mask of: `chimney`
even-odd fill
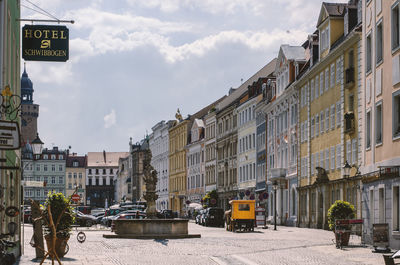
[[[103,152],[104,163],[106,163],[106,152],[104,149]]]

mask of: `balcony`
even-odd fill
[[[355,120],[354,113],[350,112],[344,115],[345,126],[344,127],[344,133],[353,133],[355,129]]]
[[[400,177],[400,166],[380,166],[379,169],[379,177],[388,178],[393,178]]]
[[[355,82],[355,74],[354,67],[350,67],[345,70],[345,85],[344,83],[345,88],[349,89],[353,87]]]

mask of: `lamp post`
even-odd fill
[[[40,139],[37,132],[36,138],[31,142],[32,152],[33,156],[32,159],[36,159],[33,157],[42,153],[43,144],[44,144]],[[34,223],[33,226],[34,230],[34,234],[40,234],[41,241],[39,238],[39,242],[34,242],[38,245],[43,249],[43,240],[41,235],[41,229],[42,229],[40,225]],[[24,195],[25,182],[22,186],[22,194],[23,198],[22,203],[22,215],[24,214],[24,210],[25,194]],[[21,173],[23,177],[24,175],[24,171],[27,166],[32,165],[32,160],[21,167]],[[44,254],[43,251],[38,248],[36,248],[36,257],[43,257]],[[32,220],[35,218],[39,217],[39,213],[36,213],[36,211],[32,211]],[[24,242],[24,221],[23,219],[22,226],[22,242]],[[21,244],[22,248],[22,254],[24,254],[24,244]]]
[[[350,176],[350,171],[351,167],[348,162],[347,159],[344,166],[343,165],[344,173],[344,177],[347,178]]]
[[[277,213],[276,209],[277,205],[277,196],[278,182],[275,180],[272,185],[272,187],[274,191],[274,228],[275,232],[277,230],[276,226],[277,220],[276,221]]]

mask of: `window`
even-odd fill
[[[310,90],[311,88],[310,94],[310,98],[312,99],[310,99],[312,103],[314,96],[314,79],[312,79],[311,81]]]
[[[62,176],[59,176],[58,180],[59,179],[58,183],[61,184],[63,184],[63,177]]]
[[[339,143],[336,147],[336,168],[339,169],[341,168],[341,147]]]
[[[352,141],[352,163],[357,165],[358,163],[357,148],[357,140],[355,137]]]
[[[56,168],[54,164],[52,166],[52,171],[55,172],[56,170]]]
[[[73,163],[73,167],[78,167],[79,166],[79,162],[78,161],[74,161]]]
[[[334,170],[335,168],[335,147],[333,147],[335,146],[331,147],[330,153],[331,157],[331,163],[330,167],[331,165],[331,170]]]
[[[43,159],[46,160],[48,160],[48,155],[43,155]]]
[[[333,130],[335,127],[335,105],[334,103],[331,107],[331,113],[330,111],[331,117],[331,121],[330,119],[331,123],[331,129]]]
[[[325,69],[325,90],[326,92],[329,88],[329,67]]]
[[[68,174],[68,178],[71,179],[72,177],[72,173],[70,171]]]
[[[366,147],[367,149],[371,147],[371,113],[369,110],[366,115]]]
[[[393,231],[400,231],[400,210],[399,212],[400,206],[400,199],[399,186],[393,186],[393,199],[392,203],[393,203],[392,207],[393,213],[392,221],[393,227]]]
[[[393,94],[392,112],[393,126],[393,138],[398,137],[400,137],[400,89]]]
[[[336,105],[336,121],[338,128],[341,124],[342,118],[341,110],[341,107],[340,102],[337,102]]]
[[[319,134],[319,129],[320,131],[319,124],[319,115],[318,113],[315,117],[315,136],[316,138]]]
[[[47,171],[48,169],[47,165],[44,165],[44,171]]]
[[[375,209],[374,205],[375,207],[374,194],[374,190],[372,189],[370,190],[369,203],[369,210],[370,216],[369,216],[370,218],[369,219],[371,224],[371,228],[372,228],[372,224],[375,223],[374,217],[375,219],[374,213]]]
[[[54,177],[51,177],[51,182],[52,184],[56,184],[56,177],[52,176]]]
[[[371,70],[372,62],[372,51],[371,38],[371,34],[370,32],[367,36],[366,43],[366,71],[368,74]]]
[[[376,139],[376,144],[381,144],[382,142],[382,106],[382,102],[378,102],[376,106],[376,121],[375,125]]]
[[[110,174],[113,174],[113,168],[110,169]]]
[[[36,197],[40,197],[41,195],[41,190],[37,189],[39,190],[36,190]]]
[[[348,106],[349,112],[354,112],[354,95],[352,94],[349,95],[349,99]]]
[[[311,154],[311,175],[314,175],[314,158],[315,158],[314,154]]]
[[[63,160],[63,155],[59,155],[59,160]]]
[[[340,80],[340,70],[341,72],[340,65],[340,59],[337,59],[336,62],[336,84],[339,84]]]
[[[352,156],[351,147],[351,140],[348,140],[346,143],[346,160],[351,166],[352,164],[352,159],[351,154]]]
[[[73,176],[75,180],[77,177],[77,173],[74,173]]]
[[[68,186],[69,189],[72,189],[72,183],[69,183]]]
[[[55,160],[56,159],[56,155],[52,154],[51,156],[51,160]]]
[[[320,95],[322,95],[324,91],[324,73],[323,70],[320,74],[320,85],[319,89],[320,91]]]
[[[382,62],[383,58],[383,31],[382,20],[381,20],[377,23],[376,30],[376,64],[380,64]]]
[[[59,165],[59,170],[60,172],[63,171],[63,166],[61,165]]]
[[[394,50],[398,48],[400,44],[399,34],[400,30],[399,23],[399,6],[397,2],[392,8],[391,15],[391,19],[392,27],[391,25],[392,44],[392,50]]]
[[[315,123],[314,117],[312,117],[311,120],[311,138],[313,138],[314,137]]]
[[[102,172],[103,175],[106,174],[106,169],[103,169]]]
[[[329,106],[325,111],[325,131],[327,132],[329,129],[329,124],[330,126],[329,121],[329,115],[330,117],[329,112]]]
[[[332,89],[335,85],[335,65],[333,62],[330,67],[330,86]]]
[[[321,111],[320,116],[320,133],[321,135],[324,131],[324,111]]]
[[[92,174],[92,169],[89,169],[88,172],[88,174]]]
[[[36,171],[40,171],[40,164],[37,164],[36,167]]]
[[[329,163],[330,157],[329,153],[329,149],[328,147],[325,151],[325,167],[324,167],[327,172],[329,169]]]
[[[319,95],[319,78],[318,74],[315,78],[315,99],[317,99]]]
[[[385,195],[384,193],[385,189],[383,188],[379,188],[379,223],[384,223],[385,221]]]

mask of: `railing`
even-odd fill
[[[380,167],[379,168],[379,177],[390,177],[388,178],[400,177],[400,166],[382,166]]]

